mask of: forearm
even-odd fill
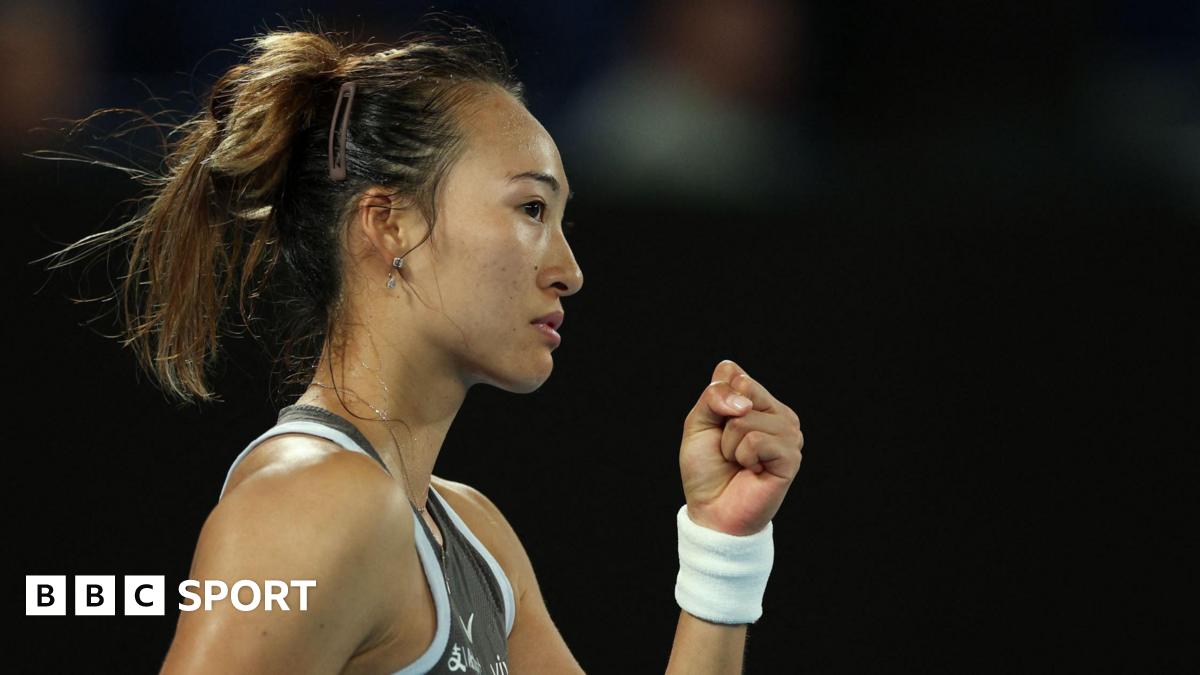
[[[741,675],[743,666],[743,656],[748,624],[715,624],[697,618],[685,611],[681,610],[666,674],[686,674]]]

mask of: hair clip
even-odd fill
[[[343,181],[346,177],[346,137],[351,108],[356,89],[355,82],[346,82],[340,87],[330,126],[328,146],[328,162],[330,179],[334,181]],[[337,151],[335,154],[334,139],[335,128],[338,132],[338,144]],[[339,113],[341,113],[340,130],[338,125]],[[343,100],[345,104],[343,110]]]

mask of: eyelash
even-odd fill
[[[537,206],[541,209],[539,213],[540,216],[544,216],[547,207],[545,203],[539,200],[535,200],[522,205],[523,209],[533,206]],[[574,229],[575,225],[574,221],[565,221],[562,226],[564,233],[570,232]],[[539,217],[529,216],[533,217],[541,223],[541,218]]]
[[[522,207],[523,209],[527,209],[532,206],[536,206],[540,207],[539,217],[531,216],[536,220],[541,221],[541,216],[545,215],[546,208],[547,208],[545,203],[537,200],[523,204]]]

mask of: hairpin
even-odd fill
[[[355,82],[346,82],[340,87],[330,126],[328,146],[328,156],[329,176],[332,181],[343,181],[346,177],[346,136],[352,104],[356,89]],[[334,144],[334,131],[338,129],[338,145],[336,154]],[[340,129],[338,125],[339,113],[341,113]],[[343,100],[345,104],[343,110]]]

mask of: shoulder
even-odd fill
[[[317,438],[285,435],[270,440],[252,452],[236,481],[231,480],[226,492],[208,517],[200,534],[200,546],[220,551],[226,556],[269,562],[275,569],[302,572],[304,567],[322,567],[328,573],[348,557],[386,551],[378,550],[406,533],[410,544],[413,528],[410,508],[403,493],[372,459]]]
[[[387,474],[377,462],[368,456],[344,448],[330,440],[303,433],[285,433],[270,438],[260,443],[234,468],[225,487],[225,495],[231,494],[244,481],[283,477],[304,479],[321,478],[336,480],[342,478],[352,478],[359,482],[377,483],[382,487],[389,483]]]
[[[294,434],[285,434],[269,440],[253,451],[231,477],[224,494],[205,523],[205,528],[246,527],[248,516],[258,523],[285,522],[300,527],[320,527],[332,522],[341,523],[343,527],[328,531],[322,541],[334,542],[368,536],[381,520],[390,515],[408,515],[407,502],[395,483],[371,458],[342,448],[322,439]]]
[[[532,575],[532,567],[527,554],[515,530],[494,502],[479,490],[467,484],[434,476],[431,481],[434,486],[501,566],[513,587],[514,596],[519,600]]]
[[[471,525],[473,520],[480,521],[490,529],[497,527],[504,518],[498,507],[485,495],[474,487],[464,483],[450,480],[436,476],[431,476],[431,483],[460,516]],[[469,513],[472,520],[468,520]]]
[[[228,601],[214,604],[214,610],[182,613],[173,651],[201,658],[223,640],[256,652],[239,656],[238,665],[265,663],[284,654],[292,654],[287,660],[310,657],[322,663],[342,664],[387,622],[387,609],[378,592],[397,575],[397,566],[412,562],[403,552],[412,548],[413,526],[411,511],[403,492],[368,458],[345,450],[330,451],[313,443],[279,443],[255,450],[251,455],[264,451],[226,492],[202,526],[189,577],[195,580],[223,580],[230,588],[236,580],[316,580],[307,594],[308,611],[284,612],[246,612],[230,610]],[[237,637],[252,634],[271,638],[247,642]]]

